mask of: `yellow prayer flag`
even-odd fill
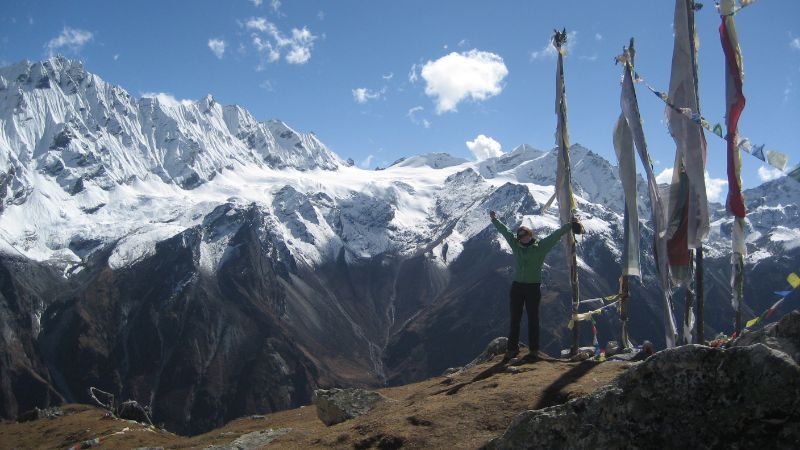
[[[756,317],[756,318],[749,320],[746,324],[746,328],[749,328],[753,326],[759,322],[760,321],[760,317]]]
[[[800,276],[799,276],[795,273],[791,273],[787,278],[787,280],[793,288],[797,288],[800,284]]]

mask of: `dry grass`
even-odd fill
[[[214,431],[189,438],[158,430],[151,430],[138,423],[109,418],[101,410],[83,405],[69,405],[63,408],[71,414],[55,419],[46,419],[25,423],[0,423],[0,438],[3,448],[64,448],[91,438],[107,436],[101,448],[133,448],[146,446],[172,448],[203,448],[209,445],[229,443],[242,434],[266,429],[291,428],[290,432],[276,439],[268,448],[310,449],[319,448],[363,449],[368,448],[392,449],[447,448],[475,449],[503,432],[515,415],[524,410],[551,406],[597,390],[629,367],[630,363],[612,362],[598,363],[591,361],[576,363],[560,361],[542,361],[513,367],[516,373],[493,371],[498,358],[451,377],[439,377],[413,384],[379,390],[382,394],[395,400],[380,404],[368,414],[327,428],[317,417],[315,407],[309,406],[258,417],[239,418]],[[125,433],[111,435],[126,428]]]

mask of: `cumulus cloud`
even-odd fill
[[[726,179],[716,178],[711,178],[707,171],[705,174],[706,179],[705,180],[707,197],[709,201],[718,202],[724,202],[727,191],[728,182]]]
[[[430,128],[431,124],[428,120],[424,118],[418,117],[418,114],[425,110],[422,106],[417,106],[410,109],[407,114],[412,123],[422,126],[427,129]]]
[[[381,97],[381,92],[377,91],[373,91],[367,88],[357,88],[352,90],[352,94],[355,101],[360,104],[363,104],[371,100],[377,99]]]
[[[280,0],[271,0],[271,7],[273,11],[277,13],[279,10],[282,4]]]
[[[65,26],[60,35],[47,42],[46,47],[50,56],[54,55],[58,51],[65,48],[73,52],[77,53],[89,42],[93,40],[93,33],[85,30],[76,29]]]
[[[758,175],[762,182],[765,182],[773,180],[783,176],[783,172],[776,168],[761,166],[758,170]]]
[[[706,196],[710,202],[721,202],[725,200],[725,194],[727,194],[728,180],[721,178],[711,178],[707,170],[705,174],[706,182]],[[656,176],[656,182],[659,184],[667,184],[672,183],[672,167],[668,167]]]
[[[226,46],[226,42],[221,39],[209,39],[208,46],[212,52],[217,58],[222,59],[225,52]]]
[[[550,59],[555,58],[558,54],[554,46],[552,45],[551,38],[548,37],[547,43],[538,51],[532,51],[530,55],[532,61]],[[577,44],[577,31],[570,31],[567,35],[566,50],[567,54],[571,53]]]
[[[800,50],[800,38],[795,38],[790,42],[790,46],[795,49]]]
[[[263,2],[263,0],[249,0],[255,5],[253,6],[259,7]]]
[[[465,144],[479,162],[488,158],[501,156],[503,153],[501,149],[501,144],[492,138],[479,133],[479,135],[472,141],[467,141]]]
[[[311,50],[317,37],[306,26],[301,29],[293,28],[289,37],[280,31],[276,25],[261,17],[254,17],[247,20],[244,25],[246,29],[255,31],[252,37],[253,44],[261,55],[270,63],[280,60],[282,50],[286,51],[284,59],[288,64],[305,64],[311,57]],[[258,32],[266,34],[261,37]]]
[[[483,100],[501,93],[503,88],[501,83],[509,72],[502,58],[495,54],[474,49],[467,52],[459,53],[453,52],[435,61],[429,61],[422,66],[420,75],[426,82],[425,93],[430,97],[435,97],[437,114],[455,110],[460,102],[468,98],[477,101]],[[413,82],[411,74],[408,79]],[[416,70],[412,70],[415,77]]]
[[[659,173],[656,177],[656,182],[659,184],[667,184],[671,183],[672,178],[673,174],[673,169],[672,167],[664,169],[661,173]]]
[[[709,201],[718,202],[724,202],[724,196],[727,192],[727,187],[728,183],[726,179],[710,177],[709,173],[706,170],[705,175],[706,193]],[[673,174],[673,168],[671,167],[665,169],[655,177],[658,184],[667,184],[671,183]]]
[[[168,93],[163,93],[148,92],[141,94],[141,98],[152,98],[158,100],[162,104],[168,106],[174,107],[183,106],[190,106],[194,104],[194,102],[190,100],[182,100],[176,99],[173,95]]]

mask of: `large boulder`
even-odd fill
[[[800,311],[795,310],[783,317],[777,322],[766,325],[763,329],[754,331],[746,332],[739,338],[732,342],[732,346],[737,347],[749,346],[758,343],[760,343],[785,353],[794,359],[795,362],[800,363]]]
[[[377,403],[390,399],[376,392],[369,391],[362,389],[353,388],[351,389],[328,389],[330,390],[319,389],[314,391],[314,397],[313,401],[316,407],[319,419],[328,426],[343,422],[350,419],[357,417],[366,413],[373,409]]]
[[[621,375],[607,387],[591,395],[575,399],[561,405],[534,411],[526,411],[517,416],[502,436],[489,442],[484,449],[633,448],[796,448],[800,438],[800,367],[785,354],[760,344],[751,346],[724,350],[698,346],[686,346],[660,352]]]

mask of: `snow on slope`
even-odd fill
[[[72,271],[102,244],[116,243],[109,262],[113,269],[127,266],[152,253],[157,242],[204,222],[221,204],[243,207],[254,204],[271,214],[274,226],[297,259],[312,266],[335,257],[343,247],[348,258],[365,258],[388,252],[408,255],[428,250],[441,265],[453,261],[463,248],[463,243],[488,227],[487,211],[497,209],[511,227],[526,223],[543,235],[557,228],[556,205],[540,215],[541,206],[552,196],[555,177],[555,153],[523,145],[500,157],[474,162],[439,153],[409,157],[381,171],[369,171],[346,165],[312,134],[298,133],[280,121],[259,122],[240,106],[221,106],[210,96],[190,104],[175,104],[152,98],[137,99],[85,71],[81,63],[57,57],[40,63],[23,62],[0,71],[0,252],[19,252],[31,259],[53,261]],[[613,254],[620,254],[610,229],[621,220],[622,194],[616,167],[589,150],[575,144],[570,151],[576,199],[589,232],[605,240]],[[796,242],[798,189],[784,178],[745,193],[749,201],[752,243],[765,236],[788,249]],[[203,243],[201,266],[214,271],[230,238],[224,231]],[[716,217],[711,241],[725,242],[729,218]],[[639,205],[642,225],[648,220],[646,196],[640,194]],[[710,246],[709,253],[726,251],[723,244]]]

